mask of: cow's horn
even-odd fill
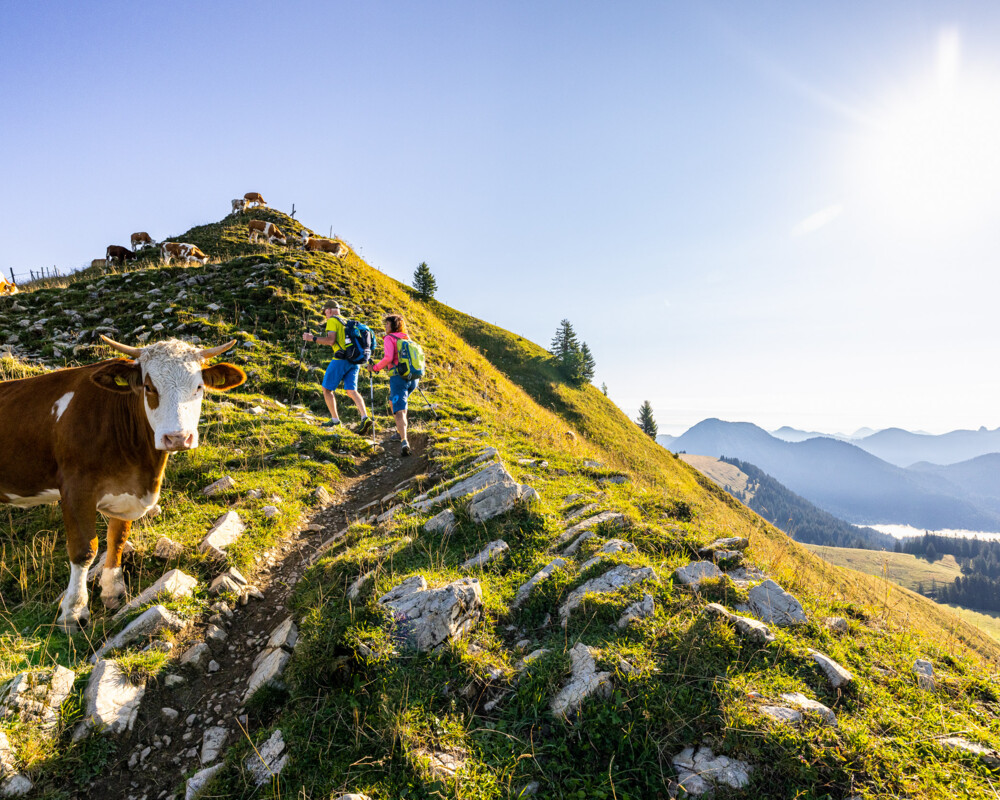
[[[229,350],[237,344],[237,340],[233,339],[226,344],[211,348],[204,349],[200,353],[201,358],[206,359],[214,357],[222,354]]]
[[[103,335],[100,336],[102,340],[114,349],[124,354],[137,359],[141,354],[142,350],[139,348],[131,347],[117,342]]]

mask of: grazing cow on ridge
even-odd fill
[[[283,245],[287,244],[287,240],[285,234],[273,223],[262,220],[252,220],[248,223],[249,237],[249,241],[256,241],[260,236],[264,236],[269,242],[273,243],[277,242]]]
[[[196,246],[192,244],[169,242],[165,242],[161,244],[161,256],[164,263],[168,264],[175,258],[183,259],[185,263],[196,262],[203,264],[207,262],[208,256]]]
[[[0,277],[0,296],[17,294],[19,290],[15,282],[9,281],[2,277]]]
[[[140,518],[157,503],[168,453],[198,447],[198,425],[204,391],[226,391],[245,382],[245,372],[229,363],[208,364],[208,360],[234,347],[236,340],[204,350],[178,340],[169,340],[136,349],[102,337],[109,345],[135,360],[121,358],[0,383],[0,502],[24,508],[59,502],[62,508],[70,566],[70,579],[58,625],[71,634],[89,621],[86,577],[99,548],[95,522],[98,512],[108,517],[107,556],[101,578],[102,601],[107,608],[117,608],[126,590],[121,567],[121,554],[133,521]]]
[[[106,250],[106,261],[108,265],[116,263],[123,265],[129,261],[133,261],[137,259],[137,254],[131,250],[122,246],[114,245],[109,245]]]
[[[147,247],[151,247],[156,244],[147,232],[136,232],[131,235],[131,246],[134,251],[140,244],[143,248]]]
[[[303,236],[302,245],[302,249],[312,252],[327,252],[339,257],[347,254],[347,247],[341,242],[328,239],[318,238]]]
[[[247,200],[243,199],[233,199],[231,202],[233,214],[238,214],[246,210],[248,206]]]
[[[256,192],[249,192],[244,195],[244,199],[248,205],[253,204],[257,206],[265,206],[267,205],[262,196]]]

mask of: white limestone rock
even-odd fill
[[[489,543],[481,552],[464,562],[459,568],[463,570],[468,570],[478,568],[482,568],[492,561],[502,557],[504,553],[508,551],[509,547],[505,541],[501,540],[496,540]]]
[[[477,493],[490,486],[498,484],[518,485],[514,479],[501,463],[494,462],[471,476],[457,482],[445,490],[433,497],[413,502],[412,507],[418,511],[426,511],[433,507],[447,502],[461,499]]]
[[[535,502],[540,499],[537,491],[530,487],[521,484],[504,482],[495,484],[474,495],[469,505],[469,514],[473,522],[480,524],[514,510],[520,502],[528,503]]]
[[[455,513],[450,509],[445,509],[426,522],[424,526],[424,531],[431,534],[439,533],[443,537],[450,535],[457,526],[457,521]]]
[[[595,661],[600,652],[578,642],[569,652],[572,663],[570,680],[549,704],[553,714],[558,717],[567,718],[577,712],[585,699],[595,694],[606,697],[611,694],[610,672],[598,672]]]
[[[702,580],[721,578],[724,574],[713,562],[707,561],[698,561],[686,565],[675,570],[673,574],[674,580],[681,584],[691,586],[698,587]]]
[[[216,760],[222,752],[228,738],[228,731],[225,727],[219,726],[208,727],[204,732],[200,756],[201,764],[210,764]]]
[[[775,638],[766,625],[756,620],[731,613],[724,607],[716,603],[712,603],[705,606],[703,613],[720,618],[732,625],[740,635],[765,644],[773,642]]]
[[[374,576],[374,572],[369,572],[361,575],[352,583],[348,589],[347,594],[348,599],[352,601],[357,600],[365,584]]]
[[[632,553],[637,552],[637,548],[632,543],[619,539],[611,539],[604,544],[596,554],[581,565],[580,572],[585,572],[590,568],[601,561],[606,556],[622,552]]]
[[[217,773],[222,770],[225,765],[224,763],[220,763],[201,770],[186,781],[185,800],[197,800],[202,797],[204,790]]]
[[[464,765],[463,754],[444,751],[433,751],[426,749],[413,750],[412,756],[430,779],[447,780],[455,777]]]
[[[826,675],[832,688],[837,689],[845,686],[849,684],[853,681],[853,676],[850,672],[828,656],[815,650],[809,649],[808,652],[812,659],[819,665]]]
[[[50,730],[58,724],[62,705],[72,691],[75,675],[74,671],[58,665],[50,669],[23,672],[17,675],[0,687],[0,718],[7,718],[15,714],[25,721],[38,722],[43,729]]]
[[[7,736],[4,732],[0,731],[0,797],[16,797],[24,795],[31,791],[33,785],[31,781],[17,770],[15,754]]]
[[[937,687],[937,681],[934,672],[933,664],[926,660],[922,659],[918,659],[914,662],[913,671],[916,676],[919,688],[931,692],[936,691]]]
[[[938,740],[940,745],[949,750],[972,755],[978,758],[989,768],[995,770],[1000,769],[1000,753],[993,749],[972,742],[962,737],[952,736]]]
[[[840,634],[847,633],[849,629],[848,623],[846,619],[842,617],[828,617],[824,619],[824,626],[829,630],[834,633]]]
[[[282,731],[279,729],[274,731],[270,737],[245,759],[244,764],[255,784],[259,787],[279,775],[288,762],[290,754],[286,750],[286,746],[283,736]],[[345,795],[341,797],[362,797],[359,795]]]
[[[206,643],[202,642],[194,645],[187,649],[180,657],[180,665],[185,666],[190,665],[196,669],[200,670],[206,667],[211,654],[209,646]]]
[[[168,560],[180,557],[184,552],[184,547],[171,539],[165,535],[161,535],[158,539],[154,548],[154,557],[163,560]]]
[[[241,537],[245,530],[245,525],[238,514],[234,511],[227,511],[216,520],[212,527],[199,545],[200,552],[209,554],[218,560],[224,559],[224,551]]]
[[[243,702],[247,703],[254,694],[263,687],[268,686],[275,688],[284,688],[282,677],[284,671],[291,659],[291,655],[283,649],[266,650],[263,659],[258,662],[248,682],[248,687],[244,695]]]
[[[536,573],[526,582],[519,588],[513,600],[510,605],[510,609],[514,610],[519,607],[527,600],[531,593],[537,585],[545,580],[557,569],[564,567],[567,563],[564,559],[556,558],[543,568]]]
[[[678,773],[677,783],[688,795],[699,796],[711,793],[717,788],[742,789],[749,783],[752,767],[743,761],[725,756],[716,756],[709,747],[703,745],[696,750],[693,746],[687,748],[673,758],[673,763]]]
[[[617,623],[618,629],[624,629],[634,621],[647,618],[653,616],[655,612],[655,602],[653,597],[650,593],[645,593],[642,599],[631,605],[627,608]]]
[[[743,552],[749,545],[749,539],[744,537],[729,537],[718,539],[699,550],[699,555],[705,558],[712,558],[713,554],[720,551],[734,551]]]
[[[429,651],[447,641],[461,639],[479,619],[482,612],[482,592],[478,579],[465,578],[437,589],[429,590],[423,576],[414,576],[379,599],[379,603],[392,610],[399,635],[404,639],[407,645],[421,651]]]
[[[604,511],[588,518],[566,529],[555,541],[553,547],[559,547],[564,543],[576,539],[564,551],[563,555],[572,555],[584,541],[596,533],[595,529],[602,524],[608,527],[620,529],[627,526],[627,518],[619,512],[611,511]]]
[[[233,478],[227,475],[202,489],[202,494],[211,497],[231,489],[235,487],[235,482]]]
[[[291,652],[297,643],[298,639],[298,632],[297,627],[292,617],[288,617],[274,629],[266,645],[267,649],[282,648]]]
[[[145,692],[145,684],[132,684],[114,661],[100,659],[94,667],[84,694],[84,718],[74,733],[74,742],[84,738],[92,731],[116,735],[132,729],[136,720],[141,702]]]
[[[656,580],[657,576],[654,570],[648,567],[632,567],[626,564],[620,564],[607,572],[586,582],[570,593],[560,610],[559,614],[565,626],[572,611],[582,603],[587,593],[607,593],[614,592],[647,580]]]
[[[806,624],[808,620],[800,602],[792,595],[783,589],[774,581],[769,579],[749,590],[748,597],[748,603],[753,613],[766,623],[784,627],[800,624]]]
[[[191,596],[197,583],[197,579],[178,569],[173,569],[166,573],[153,584],[118,610],[112,619],[117,620],[134,610],[155,600],[162,595],[171,599]]]
[[[115,636],[103,644],[89,659],[92,664],[110,653],[123,648],[139,640],[151,640],[165,630],[174,633],[182,631],[187,625],[186,621],[163,606],[158,604],[146,610]]]
[[[763,705],[758,708],[761,713],[778,722],[785,724],[796,724],[802,721],[803,716],[801,712],[793,709],[781,706]]]
[[[811,699],[800,693],[785,693],[780,696],[786,702],[787,702],[806,713],[816,713],[822,720],[826,724],[835,728],[838,724],[836,714],[829,708],[823,704]]]

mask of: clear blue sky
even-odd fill
[[[960,427],[1000,426],[1000,381],[996,376],[1000,171],[1000,9],[997,3],[878,2],[809,3],[533,2],[4,3],[0,37],[1,271],[81,266],[140,229],[159,239],[225,215],[231,198],[252,190],[319,231],[340,234],[374,265],[408,283],[419,261],[430,263],[442,301],[547,345],[560,319],[567,317],[597,356],[597,379],[631,417],[648,398],[663,432],[678,432],[708,416],[831,431],[895,425],[938,432]]]

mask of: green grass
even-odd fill
[[[57,319],[62,307],[78,307],[92,326],[110,315],[127,343],[163,319],[206,342],[241,341],[233,359],[248,371],[247,386],[205,404],[201,448],[170,460],[160,517],[137,527],[135,556],[127,571],[134,592],[164,569],[149,553],[161,533],[186,546],[178,565],[206,580],[212,573],[193,547],[215,516],[232,507],[251,523],[249,533],[228,558],[251,575],[255,558],[294,527],[319,483],[335,487],[354,473],[366,443],[349,433],[326,435],[302,414],[279,407],[290,395],[304,326],[318,326],[320,304],[331,296],[378,331],[383,313],[402,311],[432,366],[423,384],[443,418],[432,426],[416,404],[415,422],[431,439],[434,471],[456,478],[484,446],[495,446],[515,478],[538,489],[541,501],[479,526],[458,502],[458,529],[446,539],[422,531],[429,514],[404,513],[383,526],[356,525],[302,578],[291,603],[302,637],[288,672],[288,695],[260,695],[250,706],[256,743],[280,726],[292,756],[278,788],[253,789],[239,767],[251,744],[235,744],[218,784],[224,796],[327,798],[349,790],[380,798],[509,798],[531,780],[542,784],[540,797],[648,799],[665,796],[673,754],[702,741],[755,765],[749,797],[992,797],[991,776],[975,763],[936,748],[932,736],[955,730],[991,747],[1000,747],[1000,703],[993,687],[1000,644],[951,613],[883,579],[837,568],[798,545],[650,439],[594,387],[565,385],[543,348],[413,292],[350,254],[343,259],[246,243],[245,221],[229,217],[174,238],[192,242],[223,263],[163,269],[149,256],[140,269],[17,295],[33,318]],[[0,535],[0,677],[40,662],[81,666],[95,641],[51,632],[55,599],[66,583],[60,521],[54,509],[5,510]],[[801,599],[812,622],[794,630],[778,630],[776,644],[762,649],[699,613],[709,599],[738,605],[745,593],[726,579],[695,593],[673,584],[670,574],[719,536],[748,536],[750,558]],[[467,638],[425,655],[407,651],[375,598],[416,573],[435,587],[462,577],[461,562],[498,537],[511,545],[506,557],[475,573],[483,589],[485,615]],[[518,587],[554,557],[550,543],[564,528],[564,513],[584,502],[623,512],[630,522],[623,530],[600,530],[518,610],[509,608]],[[548,705],[569,674],[568,651],[578,640],[599,649],[598,666],[614,676],[611,697],[586,703],[574,721],[554,719]],[[99,740],[71,746],[64,737],[48,752],[39,746],[30,766],[43,788],[66,785],[109,757]],[[751,690],[773,701],[784,691],[802,691],[836,709],[841,727],[780,728],[758,714]],[[572,590],[615,563],[653,567],[660,580],[609,595],[588,596],[563,629],[556,612]],[[831,692],[805,650],[821,649],[853,671],[857,684],[843,693]],[[315,415],[324,416],[317,380],[328,352],[311,346],[300,382],[301,396]],[[613,622],[646,591],[655,597],[656,615],[621,632]],[[455,780],[432,777],[426,752],[460,753],[465,765]],[[943,687],[933,696],[918,690],[910,668],[917,657],[934,661]],[[637,547],[582,572],[580,565],[613,536]],[[53,358],[55,324],[19,334],[30,349]],[[204,498],[199,489],[225,474],[233,475],[238,487],[224,497]],[[124,657],[129,670],[154,675],[162,664],[147,655]],[[849,618],[850,634],[836,637],[820,623],[828,614]],[[278,494],[282,513],[269,523],[254,512]],[[355,603],[346,599],[346,587],[366,572],[373,574]],[[520,656],[541,647],[550,652],[517,674]],[[85,347],[62,361],[98,359],[108,351]],[[261,212],[292,234],[299,224],[275,211]],[[375,410],[385,417],[386,385],[376,382]],[[0,332],[16,323],[0,309]],[[621,473],[630,481],[612,485],[601,480]],[[96,631],[108,621],[94,603]]]
[[[933,562],[918,558],[911,554],[805,544],[806,548],[830,563],[875,576],[883,577],[914,592],[920,584],[926,590],[930,590],[934,584],[951,584],[961,574],[961,568],[953,556],[947,555]]]

